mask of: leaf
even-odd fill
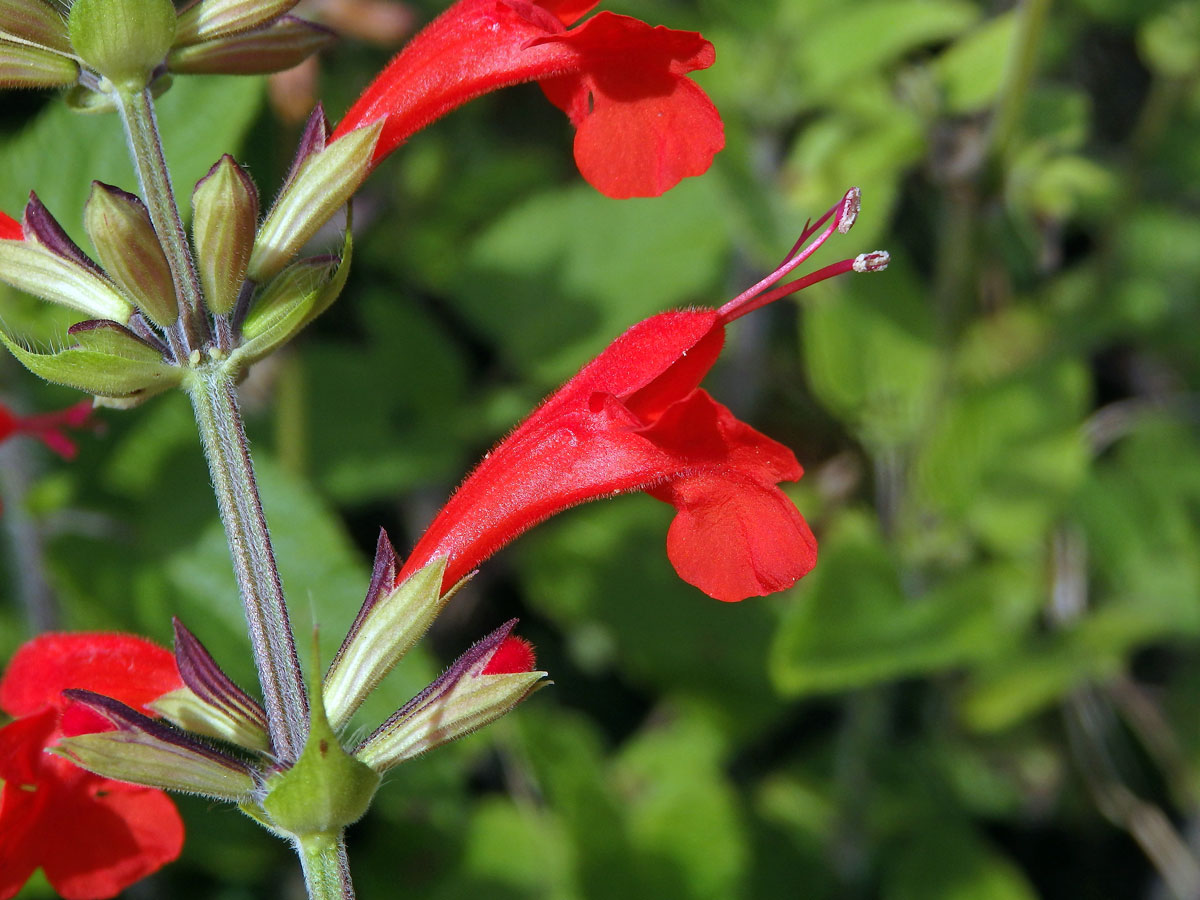
[[[453,290],[458,311],[490,339],[515,370],[546,384],[559,383],[621,331],[650,313],[706,297],[715,279],[725,238],[713,209],[720,206],[713,186],[692,178],[659,199],[612,202],[585,185],[532,197],[490,226],[471,246]],[[723,298],[711,297],[714,306]]]
[[[976,835],[968,823],[944,822],[926,823],[926,827],[913,829],[911,839],[906,841],[891,855],[883,875],[884,886],[881,895],[884,900],[1037,900],[1037,892],[1017,867]]]
[[[858,278],[840,283],[836,289],[815,297],[805,310],[803,333],[804,351],[812,386],[819,399],[838,417],[849,422],[869,446],[879,448],[908,443],[914,439],[927,420],[943,366],[934,335],[935,325],[928,302],[921,294],[919,284],[903,265],[892,266],[886,276],[886,297],[880,297],[881,278]]]
[[[957,114],[964,114],[984,109],[994,102],[1002,88],[1016,30],[1017,16],[1015,10],[991,18],[966,33],[941,54],[934,63],[934,71],[941,89],[945,96],[946,111]]]
[[[883,545],[870,520],[861,513],[846,512],[823,535],[819,565],[796,589],[796,598],[781,624],[771,651],[770,668],[776,687],[790,695],[840,691],[991,657],[1006,650],[1005,636],[1017,640],[1024,624],[1037,612],[1039,599],[1037,579],[1025,568],[996,566],[965,571],[917,597],[903,592],[895,555]]]

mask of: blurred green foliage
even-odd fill
[[[482,99],[417,135],[371,178],[356,211],[360,248],[345,296],[286,357],[261,366],[244,388],[269,516],[298,627],[317,625],[329,655],[360,603],[379,526],[404,550],[477,456],[625,326],[664,307],[718,303],[757,278],[851,183],[863,187],[864,209],[854,232],[823,250],[817,265],[880,246],[896,260],[887,274],[827,283],[738,323],[708,387],[747,420],[794,447],[809,473],[791,492],[822,540],[819,568],[786,595],[722,606],[678,581],[662,552],[670,510],[641,495],[581,508],[543,525],[492,560],[369,705],[360,724],[377,722],[469,643],[514,614],[557,684],[481,735],[401,767],[349,839],[360,897],[714,900],[791,897],[974,900],[1196,896],[1200,748],[1200,309],[1200,11],[1188,0],[1030,0],[1012,7],[973,0],[627,0],[610,8],[707,35],[718,47],[718,65],[696,77],[722,109],[729,142],[710,173],[656,200],[611,202],[582,185],[570,159],[570,128],[531,85]],[[165,641],[178,614],[243,684],[254,680],[243,623],[186,401],[164,396],[133,412],[109,413],[70,466],[27,446],[7,463],[4,526],[43,555],[8,554],[0,579],[0,657],[28,635],[21,600],[46,587],[66,628],[128,628]],[[115,119],[74,117],[52,97],[24,95],[0,113],[0,207],[15,214],[31,187],[82,241],[77,213],[92,177],[134,187]],[[269,199],[299,131],[270,111],[260,81],[179,80],[160,104],[179,196],[224,152],[238,149]],[[294,859],[237,813],[183,801],[190,834],[184,858],[137,892],[138,897],[299,897]],[[348,42],[322,59],[320,92],[335,119],[389,53]],[[64,329],[62,316],[9,293],[0,297],[5,326],[49,343]],[[0,359],[5,397],[28,410],[73,402]]]

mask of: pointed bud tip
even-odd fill
[[[853,260],[852,270],[857,273],[876,272],[885,270],[890,262],[890,254],[886,251],[873,251],[859,255]]]

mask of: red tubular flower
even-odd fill
[[[714,47],[699,34],[651,26],[634,18],[602,12],[577,27],[567,29],[597,4],[596,0],[460,0],[413,38],[356,101],[333,134],[334,138],[381,119],[387,119],[375,151],[376,162],[422,127],[473,98],[510,84],[538,80],[548,98],[567,114],[577,130],[574,148],[581,174],[597,189],[611,197],[658,196],[686,177],[702,174],[724,144],[723,124],[710,99],[685,75],[713,64]]]
[[[17,435],[23,434],[37,438],[50,449],[66,459],[74,458],[76,450],[75,444],[64,434],[64,429],[84,427],[92,414],[92,401],[81,401],[69,407],[59,411],[22,417],[17,415],[0,402],[0,442]]]
[[[783,264],[771,275],[721,308],[665,312],[633,326],[555,393],[482,461],[432,522],[397,576],[398,583],[439,555],[449,558],[442,586],[450,587],[517,534],[566,507],[599,497],[640,490],[677,507],[667,540],[668,556],[682,578],[719,600],[736,601],[785,589],[809,571],[816,561],[816,542],[803,518],[776,484],[798,479],[803,472],[790,450],[744,424],[697,386],[720,354],[726,324],[759,307],[838,273],[884,269],[888,255],[877,252],[838,262],[790,283],[776,285],[836,231],[848,231],[859,206],[856,188],[805,232]]]
[[[118,634],[46,634],[20,647],[0,683],[0,709],[17,719],[0,730],[0,898],[12,898],[39,866],[61,896],[70,900],[111,897],[177,857],[183,844],[183,825],[173,803],[162,791],[110,780],[90,773],[45,750],[65,736],[109,730],[110,723],[89,710],[69,704],[60,693],[73,687],[105,694],[148,713],[144,705],[183,685],[170,652],[138,637]]]

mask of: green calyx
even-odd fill
[[[161,353],[116,322],[91,322],[84,328],[76,327],[70,334],[76,345],[54,353],[42,353],[24,348],[0,331],[0,341],[27,369],[45,380],[81,390],[99,397],[136,402],[175,386],[180,382],[181,370],[163,361]]]
[[[361,818],[368,808],[381,780],[380,775],[345,751],[328,721],[319,689],[314,690],[310,699],[312,709],[309,734],[303,751],[293,766],[269,779],[266,784],[268,793],[261,805],[273,828],[299,838],[314,835],[336,833]]]
[[[123,90],[140,91],[148,84],[154,71],[164,60],[173,43],[176,26],[176,12],[170,0],[75,0],[69,15],[68,26],[72,46],[88,66]]]

